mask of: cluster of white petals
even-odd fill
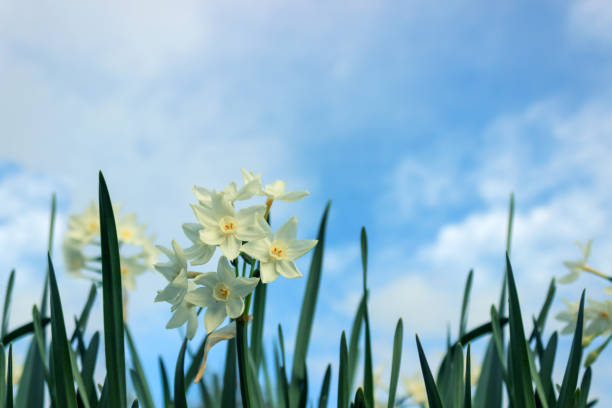
[[[204,326],[211,339],[228,339],[235,330],[235,322],[218,329],[226,319],[248,319],[245,301],[260,282],[267,283],[274,281],[278,276],[294,278],[303,276],[293,261],[313,249],[317,240],[297,240],[297,218],[291,217],[274,234],[267,220],[273,202],[277,200],[289,202],[298,200],[308,195],[307,191],[287,191],[285,182],[277,179],[268,185],[262,186],[261,175],[242,169],[243,186],[231,181],[222,191],[194,185],[193,191],[198,203],[190,203],[197,223],[185,223],[181,228],[192,245],[183,250],[176,241],[172,241],[172,249],[158,247],[168,258],[167,262],[155,264],[155,268],[167,279],[167,286],[158,292],[155,300],[169,303],[173,314],[166,327],[170,329],[187,324],[186,337],[193,338],[198,328],[198,314],[203,311]],[[215,271],[198,272],[189,268],[207,264],[214,256],[217,247],[222,252]],[[237,208],[237,202],[250,200],[258,196],[263,197],[263,203]]]
[[[71,273],[76,276],[88,278],[97,281],[101,281],[100,270],[100,229],[98,205],[93,202],[80,214],[74,214],[69,217],[68,226],[63,243],[63,251],[67,269]],[[133,290],[135,286],[135,277],[152,268],[157,259],[158,252],[154,245],[154,236],[146,236],[146,225],[138,223],[136,214],[119,215],[121,209],[121,205],[114,205],[113,209],[120,250],[120,262],[123,287],[128,290]]]

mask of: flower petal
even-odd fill
[[[198,204],[190,204],[195,216],[198,221],[202,226],[207,227],[214,226],[218,224],[217,220],[212,209],[203,206]]]
[[[207,286],[208,287],[212,289],[217,284],[219,280],[218,276],[216,272],[207,272],[199,275],[194,279],[194,283]]]
[[[242,251],[248,255],[260,261],[265,262],[269,259],[269,253],[271,242],[267,237],[262,239],[256,240],[248,242],[242,246]]]
[[[188,339],[192,339],[195,335],[197,330],[198,324],[198,320],[196,312],[191,308],[192,309],[189,315],[187,326],[186,336]]]
[[[260,275],[262,283],[268,283],[276,280],[279,275],[276,271],[275,262],[261,262],[260,265]]]
[[[185,223],[181,226],[184,232],[187,237],[191,242],[196,243],[199,241],[199,232],[203,227],[203,226],[197,223]]]
[[[168,322],[166,326],[167,329],[177,328],[183,325],[189,318],[189,308],[183,304],[176,308],[176,309],[170,320]]]
[[[209,333],[216,329],[223,321],[227,315],[225,305],[225,303],[221,302],[217,302],[207,308],[205,313],[204,320],[205,325],[207,333]]]
[[[303,198],[308,195],[309,195],[309,192],[304,190],[298,190],[294,191],[288,192],[280,194],[274,199],[287,202],[291,202],[299,200]]]
[[[229,260],[233,260],[239,255],[241,246],[241,241],[233,235],[226,235],[225,238],[219,245],[223,253]]]
[[[292,261],[281,260],[276,262],[275,267],[276,271],[280,274],[287,278],[295,278],[303,276],[297,268],[294,262]]]
[[[217,273],[220,281],[226,284],[230,288],[236,278],[235,269],[231,266],[226,257],[222,256],[218,262]]]
[[[293,240],[287,249],[287,257],[292,260],[294,260],[302,256],[308,252],[317,244],[318,240]]]
[[[227,313],[231,318],[235,318],[239,317],[242,313],[244,309],[244,302],[242,298],[236,294],[231,293],[228,298],[226,304],[226,309]]]
[[[285,193],[286,183],[283,181],[278,179],[276,180],[270,184],[265,186],[264,191],[265,194],[270,197],[275,198],[281,194]]]
[[[223,241],[225,239],[225,235],[223,234],[218,226],[214,226],[216,227],[211,227],[200,230],[199,235],[199,239],[204,243],[210,245],[220,245]]]
[[[202,307],[207,307],[215,302],[215,301],[212,295],[212,289],[208,287],[199,287],[195,289],[187,292],[184,299],[188,302],[197,306]]]
[[[251,293],[257,285],[259,281],[259,278],[249,278],[237,277],[239,278],[234,278],[232,282],[228,285],[232,293],[234,293],[239,296],[244,297]]]
[[[298,223],[297,218],[294,216],[288,220],[279,228],[274,236],[274,240],[276,240],[288,243],[296,239]]]

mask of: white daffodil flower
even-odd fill
[[[263,192],[269,199],[289,202],[296,201],[308,195],[310,192],[303,190],[299,190],[288,192],[286,192],[286,183],[281,180],[276,180],[270,184],[265,186]]]
[[[82,214],[75,214],[70,216],[68,222],[68,228],[66,234],[66,238],[82,245],[86,245],[96,238],[99,237],[100,233],[99,214],[98,207],[93,201],[84,211]]]
[[[254,177],[249,179],[245,178],[243,172],[244,185],[239,189],[236,182],[231,182],[219,193],[223,195],[225,199],[229,201],[232,205],[236,201],[242,201],[250,199],[255,195],[261,193],[261,177],[259,174],[259,178]],[[212,204],[212,198],[215,194],[219,194],[214,190],[210,190],[196,185],[193,189],[194,194],[202,206],[210,207]]]
[[[607,299],[601,302],[589,298],[588,315],[590,323],[588,325],[585,330],[585,335],[590,336],[603,334],[612,330],[612,300]]]
[[[135,277],[140,274],[144,272],[148,269],[148,265],[144,264],[139,256],[132,256],[128,257],[120,257],[120,266],[121,276],[124,288],[130,290],[134,290],[136,286],[135,281]]]
[[[156,302],[160,302],[164,301],[170,303],[174,307],[182,303],[189,288],[189,283],[186,269],[182,269],[173,280],[169,281],[168,285],[162,290],[158,292],[154,300]]]
[[[184,285],[184,291],[182,291],[172,300],[175,301],[181,299],[170,308],[173,314],[166,326],[167,329],[177,328],[187,323],[186,337],[191,340],[197,331],[198,323],[196,305],[193,304],[186,300],[186,294],[196,289],[195,283],[187,280],[186,272],[182,271],[177,279],[180,277],[182,281],[179,285]],[[157,296],[161,295],[161,291]],[[165,291],[170,286],[169,284]]]
[[[308,252],[317,244],[317,240],[296,240],[298,223],[296,217],[292,217],[276,231],[274,235],[268,224],[264,222],[262,226],[266,234],[264,238],[259,240],[251,241],[243,246],[242,251],[254,258],[260,261],[260,275],[263,283],[268,283],[273,281],[280,275],[289,278],[294,278],[303,276],[293,261],[302,256]]]
[[[579,310],[579,302],[571,302],[565,299],[562,299],[566,306],[566,309],[557,314],[555,317],[558,320],[566,323],[565,327],[561,331],[562,334],[573,334],[576,328],[577,318]]]
[[[128,214],[128,215],[119,217],[116,227],[118,240],[127,244],[140,245],[147,240],[145,233],[146,225],[138,223],[136,214]]]
[[[208,333],[212,332],[224,321],[227,316],[234,319],[239,317],[244,312],[244,302],[243,298],[249,294],[255,288],[259,281],[259,278],[250,278],[236,277],[235,272],[229,263],[227,258],[223,256],[219,259],[217,272],[212,272],[201,274],[194,279],[194,282],[204,286],[188,292],[185,296],[185,300],[190,303],[207,309],[205,313],[204,320],[205,326]]]
[[[215,251],[216,247],[215,245],[209,245],[200,240],[199,233],[203,228],[200,224],[194,223],[185,223],[182,227],[184,232],[187,237],[193,244],[191,247],[184,249],[185,256],[190,260],[192,265],[202,265],[207,263],[212,257]]]
[[[592,240],[589,240],[584,247],[580,242],[576,242],[576,244],[580,249],[583,255],[582,258],[576,261],[564,261],[563,263],[565,267],[569,270],[568,274],[563,276],[557,280],[560,283],[570,283],[576,280],[580,275],[584,268],[587,264],[590,254],[591,250]]]
[[[403,379],[404,387],[407,393],[413,402],[418,405],[426,407],[428,406],[428,402],[426,389],[424,381],[419,373],[418,373],[413,376]]]
[[[80,276],[84,276],[81,272],[86,263],[86,258],[82,251],[81,247],[76,244],[75,241],[69,240],[64,242],[62,249],[67,270],[71,273]]]
[[[607,287],[603,289],[604,293],[609,294],[607,295],[612,295],[612,286],[608,286],[610,287]]]
[[[156,238],[154,234],[153,236],[145,239],[142,243],[142,252],[138,255],[143,258],[148,268],[153,269],[155,264],[156,264],[159,256],[160,251],[156,247],[154,244]]]
[[[168,257],[168,261],[163,263],[158,263],[154,265],[154,268],[163,275],[170,282],[174,280],[182,270],[187,271],[187,261],[183,250],[177,242],[173,239],[172,244],[172,251],[158,244],[157,248]]]
[[[226,257],[231,260],[235,259],[239,255],[242,245],[242,241],[249,241],[262,238],[266,234],[261,226],[265,222],[262,217],[265,211],[265,206],[253,206],[237,211],[232,206],[224,197],[223,194],[216,193],[211,196],[211,206],[207,207],[200,205],[191,205],[195,215],[199,222],[204,228],[199,231],[199,237],[202,242],[208,245],[218,245]]]
[[[241,169],[241,172],[243,177],[243,181],[244,185],[248,185],[254,182],[257,187],[258,187],[257,190],[255,194],[258,195],[264,195],[264,193],[262,187],[261,178],[261,174],[255,174],[255,173],[245,169]]]

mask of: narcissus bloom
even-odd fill
[[[271,199],[273,200],[288,201],[286,202],[296,201],[308,195],[310,192],[303,190],[299,190],[288,192],[286,192],[286,183],[281,180],[276,180],[268,185],[266,185],[262,192]]]
[[[227,258],[222,256],[219,260],[218,265],[217,272],[209,272],[198,275],[194,280],[195,284],[205,285],[185,294],[185,300],[198,306],[207,308],[204,317],[204,321],[207,332],[209,333],[216,329],[228,315],[231,318],[237,318],[244,312],[244,302],[243,298],[249,294],[255,288],[259,281],[259,278],[250,278],[236,277],[235,271],[229,263]]]
[[[558,283],[569,283],[575,281],[579,276],[584,269],[587,264],[590,254],[591,250],[592,240],[589,240],[584,247],[580,242],[576,242],[576,244],[580,249],[583,255],[582,258],[576,261],[564,261],[563,263],[565,267],[569,270],[569,273],[558,279]]]
[[[405,389],[412,401],[416,404],[427,407],[428,403],[427,394],[425,384],[420,374],[415,374],[414,376],[407,378],[403,379]]]
[[[262,238],[265,234],[261,224],[265,224],[263,217],[266,208],[263,205],[253,206],[237,211],[232,206],[224,197],[223,194],[216,193],[211,196],[211,206],[207,207],[202,205],[191,205],[195,215],[199,222],[204,228],[199,231],[199,237],[202,242],[209,245],[218,245],[221,249],[223,253],[228,259],[233,260],[239,255],[243,241],[249,241]]]
[[[566,323],[565,327],[561,331],[562,334],[570,334],[574,333],[576,326],[579,309],[579,302],[571,302],[565,299],[562,299],[566,306],[566,309],[562,311],[555,316],[556,319],[565,323]]]
[[[166,326],[167,329],[177,328],[187,323],[186,337],[190,339],[193,338],[197,330],[198,324],[196,306],[186,300],[186,293],[195,289],[195,284],[187,279],[186,273],[183,270],[177,279],[181,279],[182,282],[176,285],[177,293],[170,303],[175,302],[171,308],[173,314]],[[174,294],[169,289],[172,284],[171,284],[163,291],[158,293],[158,298],[165,291],[170,297]],[[178,287],[183,285],[183,287]]]
[[[591,299],[589,299],[588,311],[589,323],[585,330],[585,335],[587,336],[604,334],[612,330],[612,300],[607,299],[602,302]]]
[[[185,223],[182,227],[184,232],[187,237],[193,244],[191,247],[184,249],[185,256],[190,260],[192,265],[202,265],[208,262],[212,257],[217,246],[207,244],[200,240],[199,234],[203,227],[196,223]]]
[[[170,282],[174,280],[182,270],[187,271],[187,261],[183,250],[175,239],[172,242],[172,251],[160,245],[156,247],[168,257],[168,261],[163,263],[158,263],[154,265],[154,268],[163,275]]]
[[[148,267],[142,260],[139,256],[131,256],[129,257],[120,257],[120,268],[122,280],[124,288],[130,290],[134,290],[136,286],[135,281],[135,277],[140,274],[146,271]]]
[[[294,278],[303,276],[293,261],[302,256],[311,250],[316,244],[318,240],[296,240],[298,223],[296,217],[291,217],[288,221],[279,228],[274,235],[267,223],[262,224],[262,227],[265,231],[266,236],[262,239],[249,242],[243,246],[242,251],[260,261],[260,274],[262,282],[266,283],[274,281],[280,275],[289,278]]]

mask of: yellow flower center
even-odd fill
[[[220,282],[215,285],[213,292],[213,296],[216,300],[221,301],[226,301],[230,293],[230,289],[224,283]]]
[[[122,238],[127,239],[128,239],[133,235],[131,230],[127,229],[124,229],[121,234]]]
[[[91,232],[93,232],[97,230],[98,228],[98,222],[94,221],[90,221],[88,225],[88,230]]]
[[[600,316],[604,319],[608,319],[609,317],[608,313],[604,312],[600,312]]]
[[[270,256],[273,258],[278,260],[283,259],[286,257],[286,247],[283,243],[275,241],[274,241],[271,246],[269,252]]]
[[[120,271],[122,276],[123,276],[127,275],[129,271],[127,267],[121,267]]]
[[[235,219],[233,217],[227,216],[223,216],[219,222],[219,225],[222,231],[226,234],[231,234],[235,233],[237,227],[237,223]]]

